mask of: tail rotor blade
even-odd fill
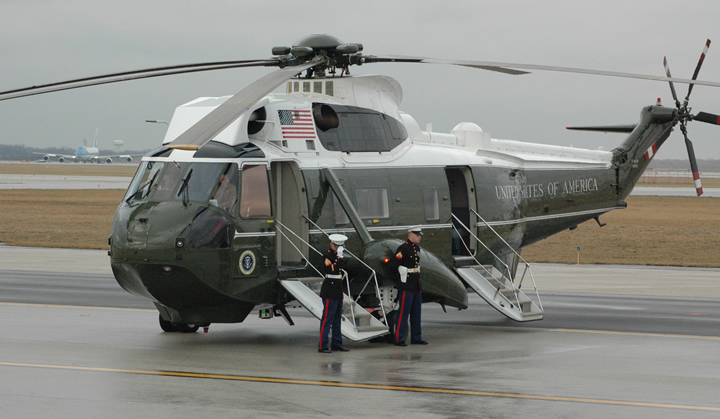
[[[704,112],[700,112],[692,118],[695,120],[707,123],[716,125],[720,125],[720,115],[717,115]]]
[[[701,196],[703,194],[703,190],[699,174],[699,172],[696,160],[693,146],[686,134],[685,136],[685,141],[692,172],[695,186],[697,194],[697,196]]]
[[[680,107],[680,103],[677,97],[676,91],[674,87],[674,83],[670,80],[669,83],[673,99],[674,99],[675,103],[678,108]],[[663,62],[667,77],[672,78],[668,63],[666,57],[664,57],[664,61]]]
[[[693,75],[692,80],[696,80],[699,72],[709,48],[711,41],[710,39],[707,39],[705,47],[701,55]],[[687,103],[689,99],[691,93],[694,86],[694,84],[689,84],[688,91],[685,101]]]

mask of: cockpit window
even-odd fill
[[[127,190],[124,200],[128,202],[134,200],[144,199],[148,196],[154,184],[163,168],[165,163],[159,162],[149,162],[145,161],[140,164],[136,173]]]
[[[182,174],[185,170],[187,166],[187,163],[178,163],[173,162],[164,164],[165,168],[161,173],[158,178],[153,184],[151,188],[152,196],[152,201],[167,201],[173,196],[173,192],[177,189],[178,184]]]
[[[126,201],[146,199],[155,202],[162,202],[172,200],[194,201],[215,204],[229,212],[234,212],[237,205],[237,196],[238,172],[236,164],[224,163],[199,163],[155,162],[142,162],[135,175],[125,196]]]
[[[238,199],[238,169],[236,164],[227,164],[221,174],[217,183],[217,187],[210,202],[211,205],[214,205],[230,213],[235,213],[236,211]]]
[[[184,189],[187,189],[187,199],[191,201],[208,202],[213,193],[216,189],[220,175],[226,168],[226,164],[216,163],[191,163],[181,182],[185,184],[185,188],[181,187],[176,194],[176,198],[180,199],[185,192]]]

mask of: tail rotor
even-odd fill
[[[687,134],[687,124],[689,121],[696,120],[716,125],[720,125],[720,116],[704,112],[701,112],[696,115],[691,115],[691,109],[688,105],[690,96],[694,87],[693,83],[689,84],[688,91],[683,103],[681,104],[677,96],[673,82],[670,79],[669,83],[671,91],[677,110],[677,120],[680,125],[680,129],[683,134],[696,190],[698,196],[702,195],[703,191],[693,145]],[[691,80],[696,81],[711,42],[708,38]],[[668,78],[672,78],[666,56],[664,59],[664,67]]]

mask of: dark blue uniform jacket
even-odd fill
[[[336,276],[341,276],[342,274],[340,270],[343,260],[339,258],[336,252],[331,249],[328,249],[323,258],[323,263],[324,273],[326,276],[321,288],[320,297],[324,299],[339,300],[343,300],[343,283],[341,278],[328,278],[327,275]]]

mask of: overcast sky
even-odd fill
[[[667,55],[674,77],[690,78],[707,38],[714,41],[698,79],[720,82],[720,1],[682,1],[505,1],[372,1],[190,1],[4,0],[0,3],[0,91],[111,72],[175,64],[270,57],[272,46],[289,45],[311,33],[329,33],[346,42],[362,42],[366,54],[419,56],[550,65],[663,75],[662,58]],[[520,77],[454,66],[407,64],[375,64],[352,68],[355,74],[387,74],[400,81],[405,95],[400,108],[414,116],[423,128],[430,121],[435,131],[448,132],[459,122],[474,122],[497,138],[588,148],[611,150],[623,140],[620,134],[577,133],[565,130],[568,125],[635,124],[643,106],[654,104],[659,96],[665,105],[673,105],[667,83],[537,71]],[[160,145],[167,126],[145,123],[145,119],[171,119],[175,107],[200,96],[230,96],[273,69],[257,68],[218,71],[121,83],[0,102],[0,144],[79,147],[84,138],[90,141],[98,127],[100,149],[111,149],[114,140],[124,140],[125,149],[150,149]],[[698,157],[720,159],[720,128],[694,121],[688,129]],[[694,111],[720,112],[720,88],[696,86],[690,101]],[[686,152],[679,129],[656,155],[659,159],[685,158]],[[677,84],[678,94],[684,97],[688,87]]]

